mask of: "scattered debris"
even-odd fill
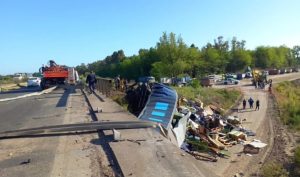
[[[226,158],[230,157],[229,148],[235,145],[240,144],[244,145],[244,153],[248,156],[252,156],[252,154],[258,153],[260,149],[267,145],[257,140],[251,142],[247,141],[247,136],[256,136],[255,132],[247,129],[242,126],[243,122],[247,120],[245,117],[242,121],[238,116],[229,116],[225,117],[220,115],[225,110],[215,105],[210,105],[204,106],[203,102],[199,99],[191,100],[181,97],[178,102],[179,104],[177,108],[178,114],[174,114],[174,117],[172,121],[173,133],[174,133],[179,147],[188,153],[192,155],[198,160],[216,162],[219,157]],[[242,156],[239,152],[238,156]],[[169,131],[168,136],[170,137]],[[238,174],[240,176],[244,175]]]
[[[118,131],[114,129],[113,128],[114,141],[120,141],[121,139],[121,133]]]
[[[194,156],[197,160],[202,160],[206,161],[217,162],[218,159],[215,157],[205,154],[194,151],[191,151],[190,154]]]
[[[142,144],[140,143],[147,140],[141,139],[143,140],[136,140],[130,139],[126,139],[126,141],[132,142],[137,144],[140,145]]]
[[[228,133],[229,137],[234,140],[237,141],[246,140],[247,135],[240,131],[234,130],[232,130],[232,131]]]
[[[268,145],[264,143],[263,143],[259,140],[253,140],[252,142],[244,144],[244,147],[243,152],[247,154],[245,155],[250,154],[258,154],[261,148],[265,147],[266,146]]]
[[[228,123],[230,123],[234,125],[237,125],[241,123],[240,119],[236,116],[228,116],[227,119]]]
[[[139,145],[141,145],[141,143],[137,140],[127,139],[127,141],[135,143]]]

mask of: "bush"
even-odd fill
[[[193,79],[190,85],[191,85],[191,87],[195,88],[199,88],[200,86],[200,81],[197,79]]]
[[[121,94],[117,94],[111,97],[113,101],[114,101],[124,108],[126,110],[127,110],[128,104],[125,98],[125,95]]]
[[[293,176],[300,176],[300,146],[299,146],[295,149],[294,156],[294,168],[292,172]]]
[[[288,171],[286,169],[285,170],[281,164],[274,162],[270,162],[266,164],[265,164],[262,169],[262,176],[265,177],[288,177],[289,175]]]
[[[300,146],[298,146],[295,150],[294,156],[294,160],[295,164],[299,169],[300,167]]]

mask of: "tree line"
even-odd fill
[[[181,36],[177,36],[173,33],[169,33],[164,32],[157,43],[156,46],[149,49],[140,49],[137,55],[129,56],[125,56],[123,50],[116,51],[111,55],[102,60],[100,60],[87,64],[82,64],[76,67],[79,74],[85,74],[90,71],[95,71],[98,76],[105,77],[114,77],[119,75],[123,78],[132,79],[136,79],[141,76],[154,76],[155,78],[168,77],[173,77],[187,75],[199,78],[208,74],[234,73],[239,72],[243,72],[247,66],[260,69],[273,68],[293,67],[300,64],[300,46],[295,46],[291,48],[284,46],[275,47],[265,46],[260,46],[253,50],[246,50],[246,40],[237,40],[236,36],[230,40],[226,40],[221,36],[215,39],[213,43],[208,43],[204,46],[200,48],[194,45],[188,46],[183,40]]]

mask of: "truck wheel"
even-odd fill
[[[42,79],[40,85],[41,89],[44,90],[45,88],[45,81],[46,80]]]

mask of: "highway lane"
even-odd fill
[[[41,91],[40,87],[22,87],[22,88],[14,90],[2,92],[0,92],[0,99],[11,98],[19,96],[23,96],[23,95],[35,92]]]
[[[40,126],[60,124],[62,123],[65,117],[68,104],[68,96],[73,91],[61,89],[56,89],[52,93],[12,101],[0,102],[0,131],[4,131],[24,128],[28,128]],[[0,176],[10,176],[14,177],[25,176],[48,176],[50,175],[55,155],[56,148],[59,142],[57,137],[44,137],[42,138],[22,139],[0,140]],[[14,92],[10,93],[6,93],[4,97],[11,97],[17,94],[24,94],[25,92],[17,93]],[[27,93],[34,90],[29,89]]]

